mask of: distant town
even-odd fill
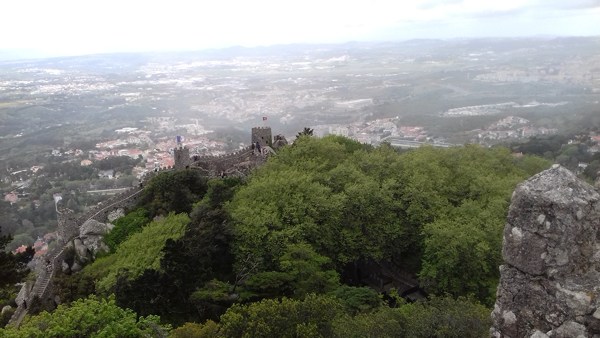
[[[58,199],[77,212],[82,212],[110,195],[137,184],[145,173],[174,165],[173,150],[177,145],[175,137],[181,136],[191,155],[222,155],[249,145],[250,127],[267,125],[290,141],[305,127],[312,128],[314,136],[340,135],[374,146],[385,143],[402,148],[425,146],[444,147],[473,143],[489,146],[525,142],[531,138],[576,133],[579,119],[597,114],[600,108],[600,38],[527,39],[483,39],[448,41],[427,40],[398,43],[358,43],[354,45],[294,46],[266,49],[246,49],[178,54],[92,55],[83,57],[0,62],[0,188],[3,198],[2,212],[8,216],[0,224],[3,230],[15,235],[14,251],[17,242],[35,245],[40,253],[51,240],[55,221],[55,204]],[[595,154],[600,151],[600,137],[596,131],[570,142],[587,144],[583,152]],[[589,163],[577,160],[571,166],[584,170]]]

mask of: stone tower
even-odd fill
[[[269,145],[267,146],[272,146],[272,135],[271,128],[269,127],[255,127],[253,128],[252,129],[252,133],[251,140],[252,144],[256,144],[257,141],[262,146]]]
[[[180,146],[174,149],[174,168],[180,170],[180,169],[184,169],[189,165],[191,161],[190,162],[189,148],[182,146]]]

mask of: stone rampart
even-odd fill
[[[496,302],[492,315],[493,325],[491,331],[492,337],[533,337],[537,338],[560,337],[600,337],[600,194],[590,185],[580,180],[565,168],[557,165],[531,178],[517,187],[513,195],[504,231],[503,254],[504,263],[500,268],[501,275]]]
[[[104,201],[94,208],[84,214],[77,219],[78,226],[82,225],[88,220],[93,219],[104,223],[107,219],[107,215],[112,211],[120,208],[129,209],[137,203],[143,191],[142,187],[134,187],[136,188],[131,188],[127,191],[118,195],[116,195]]]
[[[235,152],[220,156],[207,156],[196,158],[190,168],[203,170],[208,177],[218,177],[223,175],[232,176],[242,176],[247,174],[252,169],[264,163],[266,159],[266,155],[260,153],[251,147],[247,147]]]
[[[78,235],[79,231],[78,220],[73,211],[67,208],[63,208],[57,205],[56,212],[57,210],[58,224],[57,233],[58,237],[58,241],[59,245],[62,245],[69,241],[73,237]]]

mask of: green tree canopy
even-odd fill
[[[221,318],[219,335],[225,337],[333,337],[333,319],[342,313],[343,309],[341,305],[335,298],[310,295],[301,301],[284,298],[280,300],[265,300],[247,305],[233,305]]]
[[[35,251],[31,246],[27,248],[25,252],[17,254],[5,251],[6,245],[12,241],[11,236],[0,236],[0,288],[13,287],[15,283],[19,282],[28,274],[29,270],[27,267],[27,263],[33,258]]]
[[[148,183],[144,190],[140,205],[149,211],[151,219],[157,215],[164,215],[170,212],[181,213],[183,212],[188,213],[192,210],[193,203],[201,199],[207,191],[207,180],[198,170],[185,170],[163,172],[152,178]]]
[[[127,279],[133,279],[140,275],[147,269],[159,270],[165,244],[168,239],[179,239],[184,233],[185,227],[189,221],[189,217],[185,214],[173,214],[173,213],[161,219],[154,221],[144,227],[142,231],[131,235],[127,240],[120,244],[114,254],[100,258],[90,265],[86,266],[83,272],[88,275],[97,280],[96,287],[97,291],[104,293],[111,293],[119,275],[126,276]]]
[[[0,329],[0,336],[7,338],[29,337],[34,338],[44,338],[115,337],[166,337],[170,329],[169,325],[161,325],[160,318],[155,316],[139,317],[131,310],[121,308],[116,305],[114,297],[103,299],[92,296],[86,299],[79,299],[68,306],[59,305],[57,309],[51,313],[45,312],[25,319],[19,329],[13,328]]]
[[[530,175],[548,166],[548,162],[532,157],[514,158],[507,148],[485,148],[474,145],[444,149],[424,147],[400,154],[388,145],[373,148],[342,137],[330,136],[323,138],[300,138],[292,146],[284,148],[251,176],[247,184],[239,189],[227,208],[233,220],[238,273],[253,266],[254,274],[269,272],[260,276],[265,283],[268,276],[270,286],[289,284],[289,278],[278,266],[289,245],[307,243],[317,254],[330,258],[338,272],[350,263],[366,259],[377,261],[393,261],[409,271],[418,273],[428,291],[441,294],[448,292],[456,296],[474,293],[482,301],[489,302],[493,297],[500,259],[502,229],[511,194],[516,184]]]

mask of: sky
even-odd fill
[[[0,35],[0,51],[14,50],[46,56],[80,55],[97,53],[178,50],[194,50],[235,46],[258,46],[294,43],[341,43],[351,41],[397,41],[421,38],[511,37],[548,35],[553,36],[581,36],[600,35],[600,0],[205,0],[7,0],[1,4]]]

